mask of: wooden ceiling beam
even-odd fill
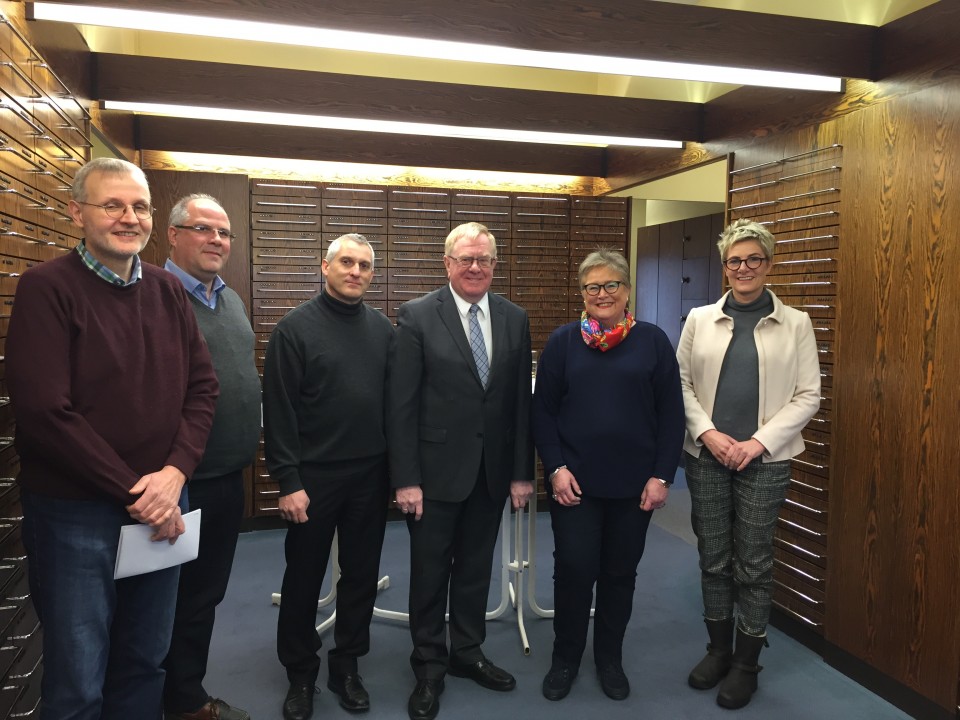
[[[95,53],[94,68],[97,100],[166,103],[365,119],[433,123],[467,127],[492,127],[533,131],[562,132],[689,141],[700,140],[702,105],[691,103],[474,86],[450,83],[404,80],[185,60]]]
[[[474,42],[552,52],[573,52],[629,58],[709,64],[872,79],[874,46],[878,28],[854,24],[641,0],[526,0],[508,3],[501,0],[474,0],[465,3],[448,0],[419,0],[413,4],[390,0],[146,0],[97,0],[96,5],[117,8],[160,11],[224,18],[467,42]],[[80,0],[53,0],[78,5]]]
[[[598,177],[604,174],[605,152],[602,148],[490,141],[346,131],[334,131],[267,125],[146,116],[138,117],[137,149],[234,155],[407,166]]]

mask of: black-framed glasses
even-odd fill
[[[610,281],[602,284],[594,283],[584,285],[582,289],[589,295],[594,296],[599,295],[601,288],[611,295],[616,293],[620,286],[625,283],[622,281]]]
[[[80,201],[74,201],[81,205],[85,205],[99,208],[103,210],[107,216],[116,219],[122,218],[126,213],[127,208],[130,207],[138,219],[143,220],[150,219],[156,209],[151,204],[137,203],[130,205],[121,203],[111,202],[103,204],[98,204]]]
[[[731,270],[738,270],[742,264],[746,264],[747,268],[752,269],[757,269],[765,262],[766,258],[762,256],[752,255],[744,259],[737,257],[729,258],[724,261],[724,265]]]
[[[448,257],[456,263],[460,267],[464,269],[469,269],[475,263],[482,269],[490,269],[496,261],[496,258],[488,256],[481,256],[477,257],[469,256],[465,256],[457,257],[448,255]]]
[[[207,235],[214,233],[222,240],[230,240],[235,239],[236,235],[229,230],[224,228],[214,228],[210,226],[201,224],[195,225],[174,225],[175,228],[194,232],[200,235]]]

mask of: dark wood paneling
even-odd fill
[[[200,192],[210,194],[219,200],[230,218],[232,231],[237,235],[231,245],[231,256],[221,275],[225,282],[243,299],[249,316],[251,291],[250,278],[249,201],[249,184],[246,176],[203,173],[156,171],[146,170],[150,186],[152,201],[157,209],[154,218],[154,231],[150,241],[141,255],[143,260],[162,266],[169,255],[167,232],[169,212],[178,199],[188,194]]]
[[[139,149],[242,155],[255,152],[258,156],[363,163],[594,176],[602,175],[604,150],[599,148],[516,143],[346,131],[332,131],[264,125],[142,116],[139,120]]]
[[[871,76],[870,52],[876,29],[868,26],[703,7],[623,0],[606,0],[601,4],[585,4],[571,0],[529,0],[513,3],[491,0],[462,3],[422,0],[414,4],[383,0],[328,0],[322,3],[303,0],[99,0],[100,6],[163,11],[265,22],[282,23],[474,43],[478,42],[543,51],[568,52],[572,46],[579,52],[607,56],[701,63],[867,78]],[[730,42],[733,35],[749,38],[749,42]]]
[[[960,401],[955,373],[960,322],[960,250],[956,242],[960,208],[953,200],[960,191],[960,169],[956,150],[960,145],[960,87],[953,81],[850,116],[841,123],[845,160],[841,223],[845,257],[838,274],[843,292],[838,324],[840,336],[834,373],[834,481],[831,490],[831,515],[839,530],[829,543],[834,562],[828,580],[827,640],[948,709],[956,707],[960,652],[960,587],[956,582],[960,561],[955,525],[960,507],[956,477],[958,450],[955,430]]]
[[[170,103],[389,121],[428,122],[467,127],[489,127],[554,132],[567,132],[696,141],[700,136],[700,104],[692,103],[475,86],[459,84],[382,78],[172,59],[95,53],[98,98],[102,100]]]

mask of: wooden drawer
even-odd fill
[[[360,233],[370,239],[370,234],[381,235],[387,232],[387,220],[383,218],[364,216],[353,217],[344,215],[324,215],[322,219],[322,229],[325,240],[329,234],[334,234],[331,240],[348,233]]]
[[[839,229],[834,226],[819,228],[815,232],[793,231],[780,232],[775,235],[776,239],[775,257],[787,252],[823,252],[839,249]]]
[[[434,289],[446,284],[448,280],[445,267],[419,267],[389,267],[387,271],[389,284],[412,285],[422,285]]]
[[[594,210],[584,211],[575,210],[570,220],[571,226],[578,227],[588,227],[600,229],[608,227],[617,228],[625,228],[627,223],[627,215],[625,209],[619,208],[611,208],[602,210],[598,209]]]
[[[386,265],[392,268],[438,268],[445,269],[443,253],[434,248],[413,248],[406,250],[387,252]]]
[[[287,195],[262,195],[252,194],[250,198],[250,210],[254,213],[285,214],[321,214],[321,199],[314,197]]]
[[[533,298],[525,296],[518,298],[514,295],[510,299],[527,311],[528,315],[533,323],[534,318],[564,318],[568,315],[569,305],[565,298]]]
[[[439,287],[437,284],[432,285],[409,283],[400,283],[390,282],[387,286],[387,296],[392,312],[398,306],[397,304],[426,295]]]
[[[320,198],[322,194],[321,184],[307,181],[280,180],[274,179],[250,179],[250,195],[283,196]]]
[[[431,217],[421,216],[399,217],[393,215],[387,219],[388,233],[395,235],[408,235],[420,237],[438,238],[444,241],[451,229],[451,224],[448,217]]]
[[[252,292],[253,298],[289,298],[308,299],[318,293],[322,287],[322,283],[316,282],[290,282],[268,281],[258,281],[253,283]]]
[[[311,299],[310,297],[288,297],[279,298],[253,298],[253,304],[252,311],[255,316],[272,315],[285,315],[286,313]]]
[[[321,282],[322,275],[319,264],[314,265],[260,264],[254,264],[252,268],[252,278],[253,282],[262,281],[268,281],[280,283],[317,283]]]
[[[321,234],[314,232],[293,232],[262,230],[256,230],[252,232],[251,243],[253,248],[269,247],[290,248],[304,248],[315,249],[319,254],[321,247]]]
[[[563,259],[565,265],[569,266],[569,239],[567,235],[545,236],[541,233],[522,235],[515,235],[511,247],[511,254],[514,256],[559,257]]]
[[[321,227],[321,215],[251,212],[251,229],[256,230],[263,230],[297,232],[318,232]]]
[[[322,259],[319,247],[308,248],[290,247],[254,247],[251,252],[253,265],[298,265],[303,266],[312,265],[319,269]]]
[[[387,252],[408,252],[412,251],[437,254],[442,256],[445,251],[445,237],[435,236],[426,237],[410,234],[401,234],[388,235]]]

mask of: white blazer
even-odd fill
[[[774,312],[760,320],[754,331],[759,361],[759,386],[758,429],[753,435],[766,449],[762,456],[763,462],[787,460],[803,452],[805,445],[800,433],[820,407],[820,367],[812,324],[808,314],[784,305],[771,291]],[[733,319],[722,312],[729,291],[717,303],[693,309],[688,315],[677,350],[686,419],[685,450],[698,458],[703,444],[699,438],[705,431],[716,428],[711,420],[721,367],[733,333]]]

